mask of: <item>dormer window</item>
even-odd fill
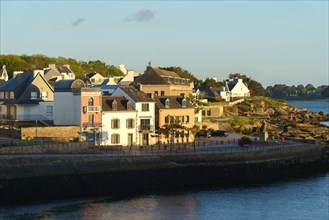
[[[117,101],[115,99],[112,103],[112,110],[117,110]]]
[[[186,108],[186,99],[183,99],[182,102],[182,107],[185,108]]]
[[[166,99],[165,102],[165,108],[169,108],[169,99]]]
[[[48,92],[46,91],[44,92],[42,92],[42,99],[48,99]]]
[[[31,99],[37,99],[37,92],[31,92]]]

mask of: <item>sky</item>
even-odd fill
[[[197,78],[216,77],[220,80],[226,79],[230,73],[242,73],[266,86],[277,84],[295,85],[311,83],[316,86],[329,84],[328,27],[328,0],[320,1],[305,0],[301,1],[171,1],[53,1],[27,1],[0,0],[0,54],[41,54],[52,57],[69,57],[79,60],[100,60],[112,65],[125,64],[126,68],[137,71],[144,71],[150,60],[153,67],[179,66],[194,74]]]

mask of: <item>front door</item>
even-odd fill
[[[148,133],[144,133],[143,136],[143,145],[148,145],[149,143]]]
[[[134,134],[130,133],[128,135],[128,146],[132,146],[133,142],[133,135]]]

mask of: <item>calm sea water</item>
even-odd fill
[[[235,219],[318,219],[320,220],[329,219],[329,172],[301,178],[295,178],[256,184],[251,185],[219,187],[214,189],[201,189],[196,191],[172,192],[116,198],[110,196],[101,198],[54,201],[43,203],[37,203],[26,205],[20,205],[0,207],[0,219],[118,219]],[[299,102],[289,102],[289,104],[308,109],[317,112],[321,111],[329,113],[328,102]]]
[[[121,198],[99,198],[87,200],[81,200],[57,201],[48,203],[19,206],[0,208],[0,219],[101,219],[202,219],[293,219],[318,219],[324,220],[329,219],[329,173],[325,173],[303,178],[287,179],[277,182],[265,183],[235,187],[223,187],[205,190],[180,192],[176,192]]]

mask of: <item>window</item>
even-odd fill
[[[169,99],[166,99],[165,102],[165,108],[169,108]]]
[[[142,106],[142,111],[149,111],[149,104],[147,103],[143,103]]]
[[[94,126],[94,115],[93,114],[89,114],[88,117],[88,126]]]
[[[156,91],[154,92],[155,96],[158,96],[158,91]]]
[[[112,103],[112,110],[117,110],[117,103],[115,99]]]
[[[52,114],[53,112],[53,106],[47,106],[47,114]]]
[[[111,143],[114,144],[119,144],[120,142],[120,135],[118,134],[112,134],[111,137]]]
[[[186,116],[185,119],[185,123],[188,124],[189,122],[189,116]]]
[[[46,91],[44,92],[42,92],[42,99],[48,99],[48,92]]]
[[[2,106],[0,106],[0,114],[2,111]]]
[[[120,119],[112,119],[111,122],[111,128],[114,129],[119,129],[120,127]]]
[[[163,91],[161,91],[161,96],[164,96],[165,94],[165,92]]]
[[[185,123],[185,117],[183,116],[181,116],[181,122],[184,123]]]
[[[31,99],[37,99],[37,92],[31,92]]]
[[[207,111],[207,115],[210,116],[211,114],[211,110],[209,108]]]
[[[131,129],[129,128],[134,128],[134,119],[127,119],[126,122],[126,128]]]
[[[4,92],[0,92],[0,99],[4,99]]]
[[[202,116],[206,116],[206,111],[204,110],[202,110]]]
[[[89,98],[88,102],[88,106],[94,106],[94,99],[93,98]]]
[[[140,122],[141,130],[150,130],[150,119],[141,119]]]
[[[169,122],[169,116],[166,116],[165,119],[165,123],[168,124]]]
[[[182,102],[182,107],[185,108],[186,108],[186,99],[183,99]]]

